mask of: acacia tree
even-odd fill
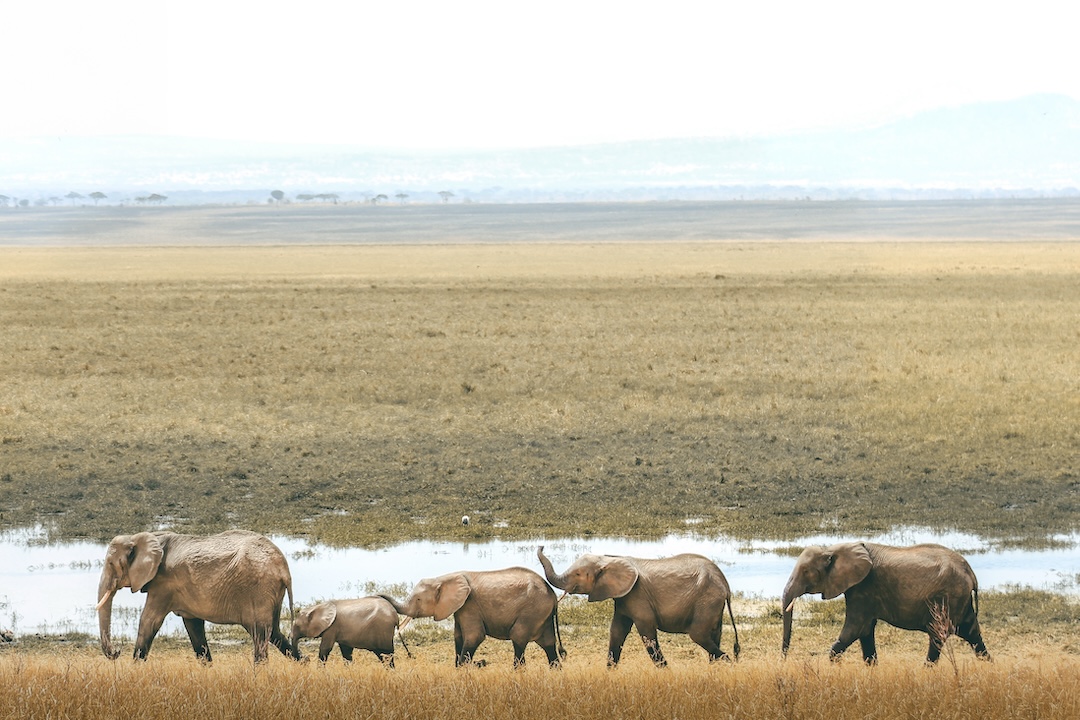
[[[454,193],[447,191],[439,191],[438,194],[442,199],[443,203],[447,203],[450,198],[454,197]]]
[[[108,198],[105,194],[99,191],[96,191],[89,194],[89,197],[94,200],[94,204],[97,205],[100,200]]]
[[[76,192],[73,191],[68,193],[65,197],[72,201],[72,205],[74,205],[76,200],[83,199],[84,196]]]
[[[283,191],[277,190],[273,190],[270,194],[271,198],[276,202],[282,202],[285,196]]]
[[[405,192],[400,192],[395,195],[395,198],[399,200],[399,204],[404,204],[406,199],[409,197]]]

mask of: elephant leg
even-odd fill
[[[616,667],[620,659],[623,645],[631,629],[633,622],[631,618],[627,616],[616,614],[612,620],[609,633],[609,653],[607,663],[609,667]]]
[[[295,657],[290,644],[280,633],[280,631],[267,624],[257,622],[245,628],[252,638],[254,647],[254,659],[256,663],[268,661],[268,647],[272,642],[284,655]]]
[[[688,633],[690,639],[700,646],[708,653],[710,662],[720,659],[729,659],[726,653],[722,651],[719,645],[720,641],[722,622],[722,618],[714,625],[705,627],[698,625],[692,626]]]
[[[549,667],[561,667],[561,659],[557,651],[557,644],[553,618],[549,620],[545,625],[537,643],[545,652],[549,663]]]
[[[970,644],[978,658],[990,661],[991,657],[984,643],[981,633],[981,629],[977,618],[973,615],[970,621],[966,621],[957,627],[956,634]]]
[[[864,660],[868,665],[873,665],[877,663],[877,658],[875,634],[877,620],[874,620],[870,625],[869,629],[865,632],[859,638]]]
[[[339,642],[339,649],[341,654],[343,658],[346,663],[351,663],[353,659],[353,647],[349,645]]]
[[[376,656],[382,664],[391,669],[395,668],[394,661],[394,650],[392,649],[372,649],[371,652],[376,655]]]
[[[514,653],[514,658],[513,667],[517,669],[525,667],[525,652],[527,643],[522,643],[517,640],[512,641]]]
[[[207,662],[212,662],[211,653],[207,641],[205,631],[205,621],[197,618],[184,618],[183,621],[186,631],[195,653],[196,657]]]
[[[167,610],[159,608],[149,597],[140,616],[139,628],[133,655],[134,659],[141,660],[146,658],[154,640],[167,614]]]
[[[943,638],[937,633],[931,630],[928,634],[929,638],[929,645],[926,660],[927,664],[936,664],[939,659],[941,651],[947,638]]]
[[[840,636],[830,649],[829,655],[831,660],[838,661],[839,657],[847,648],[864,634],[857,630],[855,624],[848,620],[842,629]]]
[[[334,640],[326,635],[320,638],[320,645],[318,655],[319,662],[326,662],[334,646]]]
[[[653,631],[648,633],[642,633],[641,637],[643,644],[651,659],[657,667],[666,667],[666,660],[663,656],[658,643],[657,633]]]
[[[298,659],[298,655],[292,646],[288,638],[282,634],[278,626],[275,623],[271,628],[269,639],[271,644],[273,644],[284,656],[291,657]]]
[[[457,652],[454,665],[459,666],[472,664],[475,652],[486,636],[483,631],[470,628],[467,634],[461,626],[458,616],[455,614],[455,645]],[[482,662],[474,663],[481,667],[486,663]]]
[[[454,630],[455,652],[455,664],[460,665],[460,659],[462,654],[463,644],[463,633],[459,623],[455,617]]]
[[[482,636],[478,638],[466,638],[463,642],[462,651],[457,660],[456,665],[460,666],[465,665],[474,664],[479,667],[486,665],[486,661],[474,661],[476,651],[485,637]]]

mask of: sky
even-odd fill
[[[933,0],[904,2],[651,2],[466,0],[316,3],[234,0],[172,2],[59,0],[6,4],[0,20],[0,143],[24,138],[137,134],[294,143],[329,143],[397,150],[518,148],[679,137],[723,137],[873,125],[935,107],[1015,98],[1034,93],[1061,93],[1080,99],[1074,19],[1067,3],[1035,1],[1017,4]]]

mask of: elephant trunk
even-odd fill
[[[790,644],[792,630],[793,608],[794,603],[797,598],[804,594],[805,590],[801,586],[797,586],[792,578],[788,583],[783,592],[781,601],[783,612],[782,654],[786,655]]]
[[[539,546],[537,552],[538,559],[543,567],[546,579],[553,586],[561,590],[566,590],[567,580],[564,573],[563,575],[556,574],[550,561],[543,553],[543,546]]]
[[[99,618],[99,631],[102,650],[105,656],[110,659],[115,659],[119,654],[119,650],[114,650],[111,640],[111,615],[113,598],[118,588],[116,579],[112,575],[107,566],[102,574],[99,584],[97,610]]]
[[[387,601],[399,615],[404,615],[408,617],[416,617],[407,611],[406,606],[399,602],[394,598],[385,594],[379,594],[378,596]]]

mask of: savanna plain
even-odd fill
[[[0,250],[0,529],[42,524],[53,540],[95,539],[156,527],[203,534],[233,527],[307,537],[327,544],[377,546],[418,538],[461,540],[660,535],[684,531],[789,540],[824,530],[856,538],[903,525],[954,529],[1034,547],[1077,530],[1080,440],[1080,244],[1074,240],[869,233],[788,241],[672,238],[641,240],[339,244],[306,220],[323,243],[183,243],[193,216],[210,237],[219,214],[192,209],[111,220],[126,239],[113,245],[99,223],[95,243],[13,243]],[[670,667],[656,671],[632,637],[617,671],[604,668],[610,604],[565,600],[560,611],[568,657],[562,671],[550,672],[534,646],[523,671],[511,671],[509,644],[489,639],[480,649],[491,663],[484,669],[453,669],[451,633],[443,625],[415,622],[405,634],[416,656],[387,671],[369,657],[298,665],[277,656],[257,667],[233,630],[219,628],[213,665],[200,665],[179,641],[159,639],[147,663],[108,662],[87,642],[23,642],[0,651],[3,717],[199,716],[570,717],[1080,717],[1080,614],[1074,597],[1017,588],[982,594],[982,625],[995,663],[981,663],[954,637],[937,668],[924,668],[925,635],[879,630],[880,665],[867,669],[853,651],[836,665],[821,654],[840,631],[843,601],[802,603],[796,617],[796,647],[782,661],[778,602],[736,597],[742,659],[713,665],[682,636],[662,636]],[[144,243],[129,239],[149,227]]]

